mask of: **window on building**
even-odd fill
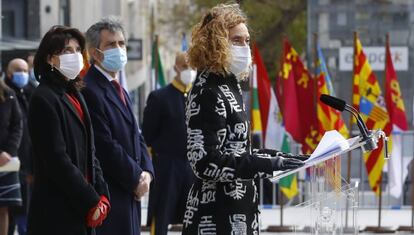
[[[340,26],[346,26],[347,24],[347,14],[343,12],[339,13],[337,15],[337,25]]]
[[[70,26],[70,9],[69,0],[60,0],[59,3],[59,23],[66,26]]]
[[[10,10],[6,10],[2,11],[2,17],[3,17],[1,21],[2,23],[2,36],[5,37],[15,37],[15,15],[14,11]]]

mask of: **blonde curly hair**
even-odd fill
[[[241,23],[247,24],[247,18],[240,8],[238,4],[220,4],[210,9],[204,16],[201,22],[195,25],[192,30],[192,34],[191,45],[188,51],[189,62],[190,66],[199,70],[207,69],[212,72],[225,75],[229,66],[231,57],[230,51],[229,30]]]

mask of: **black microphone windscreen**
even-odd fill
[[[327,95],[323,94],[320,97],[320,101],[321,101],[325,104],[333,108],[342,112],[345,109],[346,103],[345,101],[332,96]]]

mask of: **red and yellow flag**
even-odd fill
[[[392,123],[402,130],[408,130],[407,118],[406,117],[404,102],[402,98],[400,86],[397,77],[393,64],[391,55],[389,42],[387,42],[386,49],[386,62],[385,71],[386,75],[385,80],[385,99],[388,112]]]
[[[280,110],[276,96],[271,84],[264,64],[258,48],[254,43],[253,48],[254,58],[253,71],[254,71],[253,78],[257,80],[257,87],[259,99],[260,113],[262,118],[263,136],[264,148],[274,149],[278,149],[285,152],[290,152],[290,149],[288,141],[288,137],[283,126]],[[297,179],[296,174],[292,174],[279,180],[279,185],[281,190],[286,197],[290,199],[298,194]]]
[[[334,109],[323,103],[317,98],[317,114],[319,123],[319,127],[321,135],[327,131],[332,130],[337,130],[346,138],[348,139],[349,133],[344,121],[340,112]],[[317,44],[316,48],[317,52],[316,68],[318,87],[317,97],[319,97],[323,94],[335,96],[335,94],[332,83],[331,79],[328,72],[321,48]]]
[[[382,129],[388,137],[392,128],[388,114],[385,108],[384,99],[382,95],[381,89],[375,75],[372,71],[371,67],[363,50],[360,40],[356,37],[355,39],[354,52],[354,65],[353,88],[353,104],[355,108],[358,108],[364,121],[366,122],[367,126],[370,130]],[[369,183],[373,191],[378,195],[381,178],[381,173],[385,162],[384,157],[384,149],[381,141],[378,143],[379,147],[375,150],[364,154],[364,160],[367,172]]]
[[[340,132],[342,136],[348,139],[349,133],[344,121],[340,112],[323,103],[317,98],[317,111],[319,130],[321,137],[327,131],[332,130],[336,130]],[[319,97],[323,94],[335,96],[335,92],[333,88],[332,81],[329,75],[328,71],[322,51],[318,44],[316,46],[316,52],[317,56],[316,63],[316,69],[318,88],[317,93],[317,97]],[[337,191],[341,189],[341,157],[336,157],[336,158],[328,160],[324,162],[326,171],[325,172],[326,178],[329,184]]]
[[[393,65],[389,42],[389,37],[387,34],[386,51],[385,78],[385,99],[387,108],[393,128],[392,156],[389,162],[388,161],[389,167],[388,178],[390,194],[396,198],[401,196],[403,188],[403,182],[400,180],[404,177],[402,173],[403,171],[401,163],[402,161],[402,143],[403,141],[401,131],[406,131],[408,127],[404,104],[402,97],[401,91],[395,70]]]
[[[305,153],[310,153],[316,148],[319,137],[318,124],[316,112],[316,107],[315,80],[313,79],[301,60],[297,53],[286,39],[284,41],[284,48],[281,63],[281,70],[279,74],[277,93],[280,102],[286,129],[291,135],[294,140],[302,144],[302,151]]]

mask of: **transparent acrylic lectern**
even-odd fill
[[[362,147],[364,152],[376,149],[379,138],[387,139],[384,133],[380,130],[374,132],[370,135],[370,139],[363,140],[362,137],[356,137],[346,140],[348,145],[346,148],[338,149],[328,152],[309,162],[297,169],[280,172],[275,172],[273,182],[291,174],[308,168],[310,199],[294,207],[294,211],[295,221],[299,221],[294,225],[294,232],[302,234],[304,233],[317,235],[328,234],[336,235],[346,233],[359,234],[358,219],[358,182],[352,184],[341,178],[341,156],[347,156],[349,152]]]

